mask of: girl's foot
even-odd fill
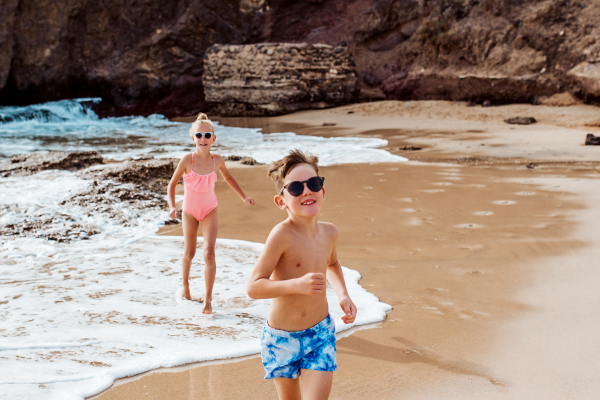
[[[202,313],[207,314],[212,314],[212,308],[211,301],[207,300],[205,300],[203,309]]]
[[[182,296],[183,298],[188,300],[192,300],[189,288],[184,286],[183,289]]]

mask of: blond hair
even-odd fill
[[[318,157],[315,156],[307,152],[307,153],[297,149],[292,149],[288,155],[281,159],[271,163],[267,174],[274,182],[277,193],[279,193],[284,184],[284,179],[292,170],[292,169],[301,164],[307,164],[313,167],[313,168],[318,176]]]
[[[189,131],[190,135],[193,135],[197,130],[201,124],[206,124],[211,126],[213,134],[214,132],[214,126],[213,122],[209,119],[207,115],[202,112],[198,114],[196,121],[193,122],[191,127]]]

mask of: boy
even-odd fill
[[[284,158],[271,164],[268,174],[273,180],[278,194],[274,197],[275,205],[288,212],[288,218],[274,227],[256,264],[247,286],[248,295],[254,299],[273,298],[261,339],[262,357],[267,379],[274,379],[279,398],[283,400],[301,399],[299,376],[302,375],[302,392],[305,399],[327,399],[332,386],[333,372],[336,368],[336,348],[335,325],[329,313],[326,295],[326,277],[336,293],[345,316],[341,318],[346,325],[355,321],[357,310],[347,292],[340,263],[337,259],[336,248],[339,230],[334,224],[316,221],[324,200],[323,178],[318,176],[318,158],[294,149]]]

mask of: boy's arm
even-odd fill
[[[168,194],[167,199],[169,206],[170,211],[169,216],[174,220],[177,216],[177,210],[175,204],[175,195],[176,187],[179,181],[184,174],[186,169],[187,162],[186,161],[186,155],[180,160],[171,180],[168,185],[167,192]]]
[[[340,306],[345,314],[342,318],[342,321],[346,324],[354,323],[357,313],[357,309],[348,294],[341,266],[337,258],[337,252],[336,248],[337,240],[337,231],[336,234],[336,245],[335,243],[331,254],[327,271],[327,279],[334,290],[338,298]]]
[[[321,273],[308,273],[299,278],[277,281],[270,278],[278,262],[292,239],[285,233],[283,228],[278,226],[273,229],[265,244],[265,247],[258,260],[250,277],[247,287],[248,296],[253,299],[261,299],[274,298],[294,294],[303,294],[307,295],[321,293],[325,292],[325,275]]]
[[[215,155],[215,159],[217,160],[218,164],[218,168],[227,184],[238,194],[243,201],[250,205],[255,205],[254,199],[246,196],[241,188],[233,176],[229,172],[227,168],[224,160],[221,156]]]

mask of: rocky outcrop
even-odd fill
[[[571,70],[568,73],[575,83],[581,87],[582,94],[587,97],[600,98],[600,63],[583,62],[579,64]]]
[[[98,220],[110,220],[112,225],[133,226],[139,224],[139,219],[155,218],[163,214],[168,207],[165,197],[166,187],[174,172],[176,160],[152,158],[102,164],[102,157],[95,152],[53,152],[44,154],[33,153],[13,157],[9,163],[0,164],[0,176],[25,176],[48,170],[72,170],[81,178],[90,180],[89,186],[78,192],[65,192],[66,198],[59,205],[77,206],[78,214],[84,214],[90,218],[79,219],[67,212],[57,212],[51,208],[46,210],[43,204],[32,207],[16,205],[0,205],[0,214],[10,215],[9,222],[0,226],[0,236],[43,238],[63,242],[85,239],[102,231],[103,227],[94,223]]]
[[[166,189],[169,182],[174,173],[177,160],[171,159],[155,159],[151,157],[147,159],[135,160],[129,160],[117,163],[106,164],[93,168],[89,168],[79,172],[78,174],[81,178],[99,181],[111,180],[116,182],[134,184],[156,193],[166,194]]]
[[[75,171],[80,170],[103,162],[103,157],[95,151],[69,152],[64,152],[55,151],[46,153],[31,153],[13,156],[9,162],[0,163],[0,177],[32,175],[41,171],[53,169]]]
[[[98,2],[83,0],[4,0],[0,6],[0,104],[25,104],[72,97],[103,97],[99,115],[164,113],[168,116],[187,115],[206,109],[202,79],[205,51],[215,44],[242,45],[260,43],[323,43],[333,46],[347,46],[356,64],[356,76],[359,87],[355,101],[378,99],[443,99],[498,103],[521,101],[537,102],[538,97],[565,92],[590,100],[597,99],[594,73],[600,54],[597,38],[600,34],[600,3],[594,0],[313,0],[306,2],[289,0],[191,0],[184,2],[109,0]]]
[[[321,44],[311,45],[304,43],[297,44],[265,44],[236,46],[232,45],[214,45],[206,51],[203,81],[206,100],[209,104],[213,113],[225,116],[251,116],[280,114],[302,109],[323,108],[346,104],[352,100],[356,82],[355,67],[348,48],[341,46],[335,47]]]

